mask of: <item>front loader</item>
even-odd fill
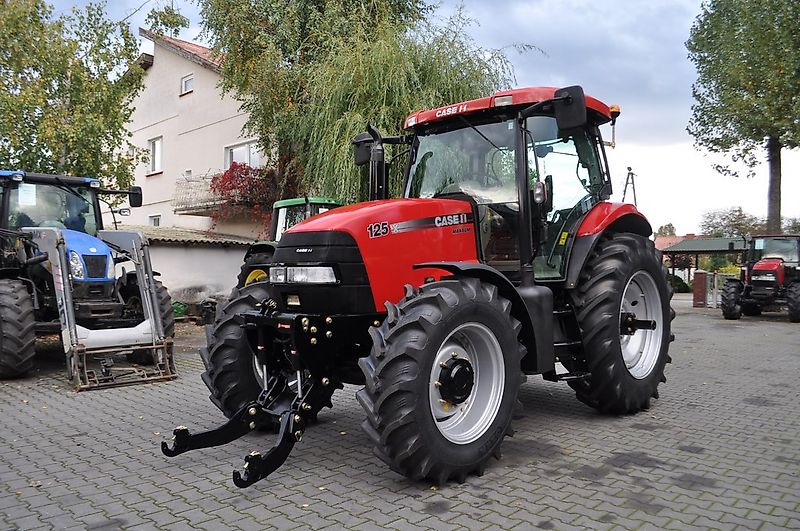
[[[599,126],[616,120],[619,113],[575,86],[561,89],[538,87],[499,92],[483,98],[414,113],[405,120],[406,135],[386,138],[372,127],[353,141],[356,163],[370,166],[370,195],[378,200],[339,208],[296,225],[282,236],[268,269],[268,280],[244,286],[220,313],[210,336],[204,379],[213,401],[230,420],[217,429],[193,435],[183,425],[175,429],[173,445],[161,444],[167,456],[227,443],[253,430],[277,430],[277,442],[265,453],[252,452],[232,478],[239,487],[251,485],[279,468],[322,407],[331,407],[331,395],[346,383],[363,386],[356,395],[365,413],[363,427],[378,457],[401,475],[443,483],[483,473],[491,456],[498,456],[503,439],[512,433],[511,422],[525,375],[539,374],[546,380],[568,382],[582,403],[608,414],[630,414],[649,408],[664,377],[671,335],[671,292],[660,257],[650,238],[652,227],[634,205],[609,202],[611,182]],[[407,150],[404,198],[388,199],[387,149]]]
[[[96,179],[0,170],[0,239],[2,251],[0,268],[0,378],[22,377],[32,370],[36,335],[59,335],[64,349],[68,377],[77,390],[172,379],[176,377],[172,356],[174,321],[169,293],[157,279],[150,261],[148,242],[141,233],[117,230],[104,230],[100,208],[100,195],[121,194],[128,195],[131,206],[141,206],[141,189],[133,186],[129,191],[104,190]],[[129,362],[123,368],[113,359],[116,354],[124,354]]]

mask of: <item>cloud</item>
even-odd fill
[[[510,50],[509,55],[515,66],[518,85],[553,85],[580,84],[591,94],[606,102],[620,104],[623,110],[625,129],[643,142],[654,144],[689,140],[685,129],[689,117],[694,69],[688,59],[684,43],[688,37],[691,24],[699,10],[699,2],[666,0],[642,2],[591,2],[582,0],[538,1],[501,0],[489,3],[472,1],[465,4],[468,14],[481,24],[467,30],[482,46],[503,47],[515,43],[529,43],[544,49],[546,56],[534,51],[519,55]],[[449,3],[442,5],[441,14],[453,13],[456,4]]]

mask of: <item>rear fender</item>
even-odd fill
[[[517,288],[497,270],[485,264],[466,262],[431,262],[413,265],[414,269],[431,268],[443,270],[458,276],[475,278],[497,286],[500,294],[512,303],[511,315],[523,324],[519,339],[527,349],[529,356],[535,356],[536,362],[535,372],[540,373],[554,370],[553,324],[553,295],[551,289],[539,285]]]
[[[277,246],[277,242],[267,241],[258,241],[251,245],[247,250],[243,259],[246,260],[252,255],[262,253],[270,253],[274,254]]]
[[[574,288],[578,283],[580,273],[600,238],[607,232],[626,232],[640,235],[649,238],[652,233],[652,227],[645,217],[631,204],[612,203],[604,202],[597,205],[584,217],[577,232],[571,252],[567,270],[566,288]]]

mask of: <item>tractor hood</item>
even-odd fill
[[[299,263],[327,262],[316,257],[324,245],[345,246],[344,240],[355,244],[365,267],[377,311],[383,311],[384,301],[396,301],[403,297],[403,284],[421,285],[427,277],[438,277],[444,272],[436,269],[414,269],[413,265],[429,262],[457,261],[477,262],[477,251],[474,216],[469,202],[450,199],[396,199],[368,202],[341,207],[308,219],[286,231],[280,241],[276,257],[290,256]]]
[[[112,281],[116,279],[114,274],[109,275],[109,267],[111,267],[112,259],[111,251],[108,245],[98,238],[85,233],[69,229],[62,229],[61,232],[66,244],[67,254],[67,262],[69,263],[75,260],[75,254],[82,265],[84,274],[82,279],[73,275],[73,281]]]
[[[753,280],[758,280],[760,278],[764,280],[777,281],[778,285],[783,285],[784,276],[783,259],[779,258],[766,258],[757,262],[753,267]]]

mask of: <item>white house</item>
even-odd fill
[[[207,230],[212,227],[210,212],[213,200],[208,192],[210,176],[227,168],[233,162],[245,162],[254,167],[262,165],[262,158],[254,139],[241,136],[248,115],[239,110],[240,103],[228,96],[223,96],[218,86],[220,79],[218,63],[208,48],[194,43],[159,35],[140,28],[140,35],[154,42],[153,55],[145,55],[142,64],[145,69],[144,88],[132,103],[135,109],[128,127],[132,135],[132,143],[149,151],[150,162],[135,169],[135,184],[143,188],[144,196],[143,207],[134,209],[126,224],[179,227],[190,229]],[[245,222],[233,223],[227,222],[214,227],[215,232],[256,238],[260,229],[256,224]]]
[[[226,295],[234,284],[246,246],[230,243],[253,241],[262,229],[257,223],[246,221],[222,222],[214,227],[209,215],[215,202],[209,191],[210,176],[229,167],[232,162],[245,162],[252,166],[262,166],[262,158],[254,139],[241,136],[248,115],[239,110],[240,103],[219,90],[219,64],[208,48],[194,43],[159,35],[140,28],[140,35],[154,42],[153,54],[144,54],[140,62],[145,69],[144,88],[133,101],[134,111],[128,127],[133,145],[149,150],[150,161],[136,169],[134,183],[143,188],[143,206],[132,210],[130,217],[121,218],[122,226],[150,226],[148,236],[155,248],[162,243],[157,227],[182,229],[179,234],[188,242],[184,252],[154,253],[154,266],[162,275],[162,280],[179,300],[195,302],[190,294]],[[204,269],[207,275],[186,274],[192,268]],[[176,249],[177,242],[171,241],[170,250]]]

